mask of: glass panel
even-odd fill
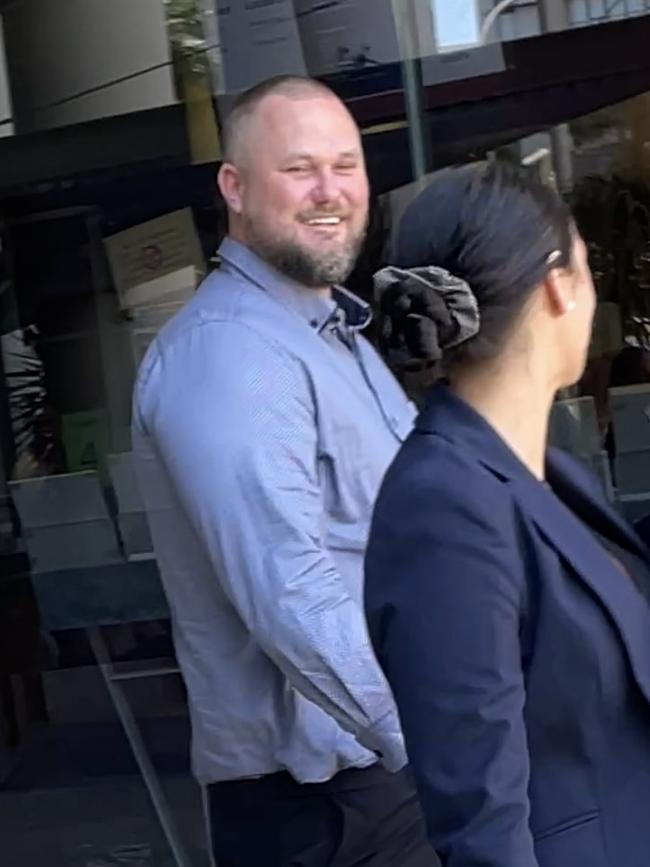
[[[608,31],[587,25],[603,20],[600,2],[514,3],[488,22],[497,2],[466,5],[470,23],[457,32],[455,18],[434,18],[431,0],[241,3],[222,0],[25,0],[1,5],[6,61],[0,56],[0,608],[0,831],[7,867],[42,867],[44,852],[53,864],[78,867],[206,867],[208,847],[200,791],[189,770],[189,707],[175,658],[170,619],[131,462],[131,394],[135,372],[151,340],[219,261],[216,251],[227,227],[214,182],[220,151],[219,124],[237,92],[269,75],[287,72],[319,75],[347,102],[362,130],[372,188],[371,220],[365,246],[348,286],[372,302],[372,275],[389,257],[400,215],[436,167],[502,155],[526,164],[571,200],[591,251],[600,302],[589,368],[578,391],[562,406],[554,435],[605,478],[611,466],[625,509],[636,517],[647,509],[650,462],[629,463],[648,415],[643,390],[615,404],[607,397],[615,359],[625,343],[647,347],[650,318],[650,143],[646,18],[618,22],[614,59],[602,48]],[[420,401],[436,371],[395,367],[411,396]],[[467,47],[475,7],[487,44]],[[638,15],[648,10],[629,0],[615,14]],[[614,447],[607,438],[612,424],[620,430]],[[367,334],[380,346],[376,321]],[[558,38],[573,40],[555,55]],[[447,0],[434,9],[450,12]]]

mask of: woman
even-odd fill
[[[398,242],[397,266],[377,275],[393,334],[421,356],[443,355],[449,384],[436,384],[413,432],[388,473],[376,509],[367,558],[366,606],[372,641],[395,695],[432,841],[446,867],[646,867],[650,862],[650,629],[648,552],[633,532],[608,505],[594,481],[570,458],[546,450],[548,419],[555,392],[578,381],[585,365],[596,299],[584,247],[569,214],[551,191],[531,184],[516,168],[496,164],[451,170],[439,176],[405,213]]]

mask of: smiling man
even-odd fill
[[[155,547],[174,622],[178,658],[187,685],[193,730],[193,767],[206,789],[213,851],[220,867],[349,867],[354,864],[423,867],[437,863],[425,840],[417,801],[406,771],[403,743],[393,699],[370,648],[362,611],[363,560],[372,508],[386,468],[412,425],[413,411],[393,377],[360,332],[371,321],[370,307],[342,288],[362,245],[368,214],[368,185],[359,132],[347,109],[326,87],[308,79],[282,78],[267,82],[240,97],[227,120],[219,185],[229,213],[229,234],[220,249],[221,269],[206,280],[188,306],[162,330],[143,363],[135,390],[134,447]]]
[[[230,237],[244,244],[277,270],[307,288],[329,297],[332,285],[342,283],[350,273],[361,248],[367,223],[369,190],[359,132],[354,121],[343,104],[325,87],[309,80],[281,79],[278,83],[270,82],[240,100],[231,112],[225,138],[226,161],[220,170],[219,185],[230,212]]]

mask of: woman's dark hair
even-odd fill
[[[497,161],[470,165],[441,171],[406,211],[401,223],[393,259],[397,267],[405,269],[434,266],[444,269],[469,284],[478,304],[481,324],[477,334],[445,354],[445,362],[473,362],[490,358],[499,352],[510,330],[530,295],[553,267],[571,267],[574,226],[569,210],[553,190],[534,180],[527,171],[511,163]]]

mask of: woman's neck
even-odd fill
[[[541,480],[545,478],[545,458],[547,446],[549,417],[555,390],[527,370],[520,374],[505,371],[506,364],[499,364],[462,371],[452,378],[452,390],[486,420],[496,431],[534,476]]]

